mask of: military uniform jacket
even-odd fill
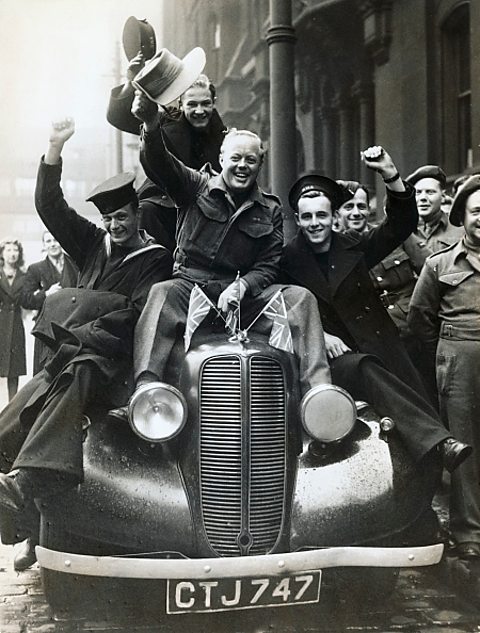
[[[263,192],[255,185],[249,197],[237,211],[221,175],[212,175],[205,171],[197,171],[187,167],[167,150],[163,141],[161,128],[142,134],[141,160],[151,177],[156,178],[155,182],[163,183],[178,208],[177,247],[175,254],[174,275],[197,281],[213,280],[234,281],[238,271],[247,284],[251,295],[256,296],[276,280],[283,242],[283,224],[280,201],[277,197]]]
[[[416,373],[400,340],[397,329],[385,310],[369,276],[369,269],[379,262],[404,241],[416,226],[418,216],[413,188],[406,184],[407,190],[404,194],[387,191],[386,219],[378,226],[366,233],[350,232],[333,234],[328,260],[329,279],[324,276],[316,259],[314,252],[300,231],[285,248],[281,263],[281,273],[282,281],[307,287],[317,297],[319,309],[325,331],[341,338],[355,352],[371,354],[381,359],[383,364],[402,379],[411,383]]]
[[[480,340],[480,263],[469,253],[462,239],[460,241],[446,249],[429,257],[426,262],[416,286],[411,302],[408,321],[413,332],[418,335],[434,352],[439,336],[455,340]]]

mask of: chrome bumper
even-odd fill
[[[41,567],[60,572],[88,576],[142,579],[183,579],[236,578],[258,576],[288,575],[293,573],[337,567],[411,567],[432,565],[440,562],[443,552],[443,543],[421,547],[405,548],[345,547],[336,547],[289,553],[241,557],[190,559],[145,559],[107,556],[103,557],[73,554],[51,550],[40,546],[36,547],[37,560]]]

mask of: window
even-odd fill
[[[472,166],[471,101],[470,40],[470,24],[469,3],[463,3],[454,10],[445,21],[442,28],[442,83],[443,105],[443,163],[448,173],[454,174],[463,172],[467,168]]]

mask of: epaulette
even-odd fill
[[[267,198],[271,199],[275,201],[279,204],[281,205],[281,202],[280,198],[276,195],[272,193],[261,190],[262,195],[266,198]]]

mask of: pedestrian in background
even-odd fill
[[[22,269],[24,264],[22,245],[19,240],[12,238],[6,238],[0,244],[0,334],[2,341],[0,348],[0,377],[7,377],[8,395],[10,401],[17,392],[19,377],[26,374],[25,332],[22,317],[20,298],[25,274]]]
[[[33,320],[35,321],[47,297],[56,292],[62,288],[75,287],[78,275],[78,268],[72,260],[63,250],[60,244],[49,231],[44,231],[42,238],[43,249],[46,254],[46,258],[29,266],[25,275],[23,286],[20,297],[22,308],[38,311]],[[48,349],[39,339],[35,338],[34,349],[33,374],[36,374],[43,367]]]

